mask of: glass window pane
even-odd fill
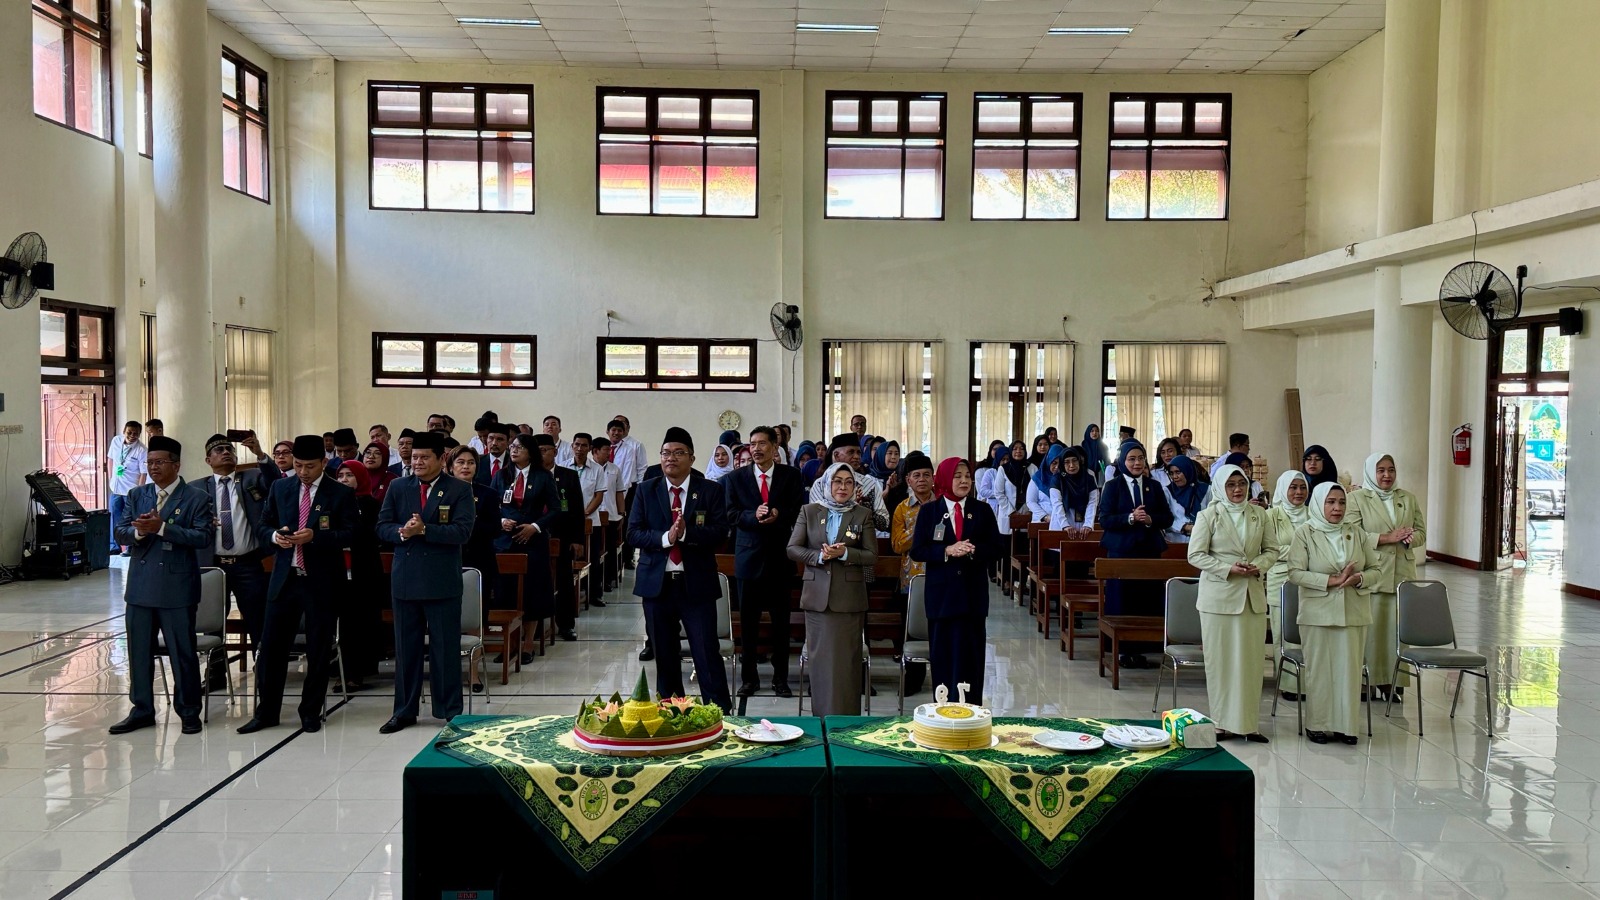
[[[81,34],[74,34],[74,46],[73,101],[75,127],[90,134],[107,138],[105,93],[106,83],[104,70],[105,52],[89,38]]]
[[[646,98],[641,96],[607,95],[603,98],[604,125],[619,128],[644,128],[646,124]]]
[[[380,368],[386,372],[402,372],[421,373],[423,369],[423,343],[417,340],[383,340],[380,345]]]
[[[1078,216],[1078,180],[1077,176],[1078,152],[1077,147],[1034,147],[1029,151],[1027,181],[1027,200],[1026,219],[1072,219]]]
[[[600,148],[599,211],[605,213],[649,214],[650,210],[650,149],[648,145],[632,144],[602,144]]]
[[[397,137],[374,137],[373,142],[371,205],[380,208],[406,208],[419,209],[424,207],[423,174],[423,140],[419,138]]]
[[[531,141],[511,140],[483,141],[481,180],[482,210],[529,212],[533,210],[533,166]]]
[[[141,67],[136,70],[137,138],[139,152],[148,156],[152,151],[152,137],[150,133],[151,117],[151,74],[149,70]]]
[[[485,98],[486,125],[523,129],[530,127],[530,116],[531,98],[528,93],[487,93]]]
[[[657,127],[676,129],[698,129],[700,125],[700,99],[696,97],[663,97],[657,99]]]
[[[859,100],[853,99],[837,99],[832,102],[831,120],[832,119],[832,130],[842,132],[855,132],[859,130]]]
[[[871,131],[876,132],[896,132],[899,126],[899,101],[895,99],[876,99],[871,102]]]
[[[745,98],[712,98],[711,103],[711,128],[722,130],[749,130],[755,127],[755,104],[753,99]]]
[[[1024,212],[1024,148],[1020,147],[976,148],[974,154],[974,174],[972,206],[973,219],[1021,219]]]
[[[240,127],[241,123],[238,114],[224,111],[223,117],[223,151],[222,158],[224,181],[225,186],[238,190],[243,190],[243,181]]]
[[[1569,358],[1571,337],[1560,335],[1559,326],[1544,326],[1542,330],[1540,372],[1566,372],[1570,370]]]
[[[479,344],[474,341],[435,341],[435,372],[441,374],[476,374],[480,373],[478,355]]]
[[[427,145],[427,207],[433,209],[477,210],[479,201],[478,170],[478,141],[429,138]]]
[[[1155,106],[1155,129],[1157,133],[1181,133],[1183,129],[1183,118],[1184,104],[1180,102],[1157,102]]]
[[[63,31],[61,27],[36,13],[33,19],[33,53],[32,57],[34,109],[37,114],[57,122],[66,123],[64,92],[65,88],[65,64]]]
[[[1505,374],[1526,374],[1528,370],[1528,328],[1518,328],[1504,332],[1502,343],[1502,355],[1500,371]]]
[[[978,132],[986,134],[1015,134],[1021,132],[1022,101],[1018,100],[985,100],[978,103]]]
[[[877,147],[849,146],[845,147],[829,147],[827,151],[827,215],[840,217],[895,218],[901,215],[902,150],[898,147]]]
[[[80,314],[78,332],[78,355],[81,360],[90,360],[104,358],[103,328],[104,320],[97,316]]]
[[[246,172],[247,180],[246,191],[253,196],[263,199],[267,197],[267,173],[268,159],[266,151],[266,136],[263,128],[255,122],[246,122]]]
[[[1072,134],[1075,130],[1075,103],[1063,101],[1035,101],[1031,108],[1031,121],[1032,131],[1036,133],[1063,134]]]
[[[431,115],[430,124],[438,126],[447,125],[471,125],[476,123],[476,94],[472,92],[457,92],[435,91],[430,96]]]
[[[754,376],[751,370],[751,351],[749,347],[743,346],[712,345],[709,350],[710,377],[729,378],[750,378]]]
[[[93,21],[99,22],[102,0],[70,0],[65,4],[76,13]]]
[[[708,145],[706,149],[706,212],[710,215],[735,216],[752,216],[756,214],[757,202],[757,148],[753,146]]]
[[[1223,104],[1219,102],[1199,102],[1194,105],[1194,129],[1197,133],[1206,134],[1221,134],[1223,123]]]
[[[695,345],[662,345],[657,348],[657,377],[698,377],[700,373],[699,347]]]
[[[532,344],[524,342],[489,342],[489,375],[530,375],[532,371]]]
[[[645,346],[640,344],[607,343],[604,349],[604,371],[606,376],[627,377],[642,377],[646,375],[645,364]]]
[[[944,152],[942,148],[913,148],[906,149],[905,178],[905,218],[939,218],[942,214],[943,184],[943,164]]]
[[[908,105],[909,131],[915,133],[939,133],[942,129],[942,103],[937,100],[911,100]]]
[[[665,215],[700,215],[703,211],[704,146],[700,144],[662,144],[655,148],[656,169],[652,212]]]
[[[247,70],[244,74],[245,105],[253,109],[259,109],[261,105],[261,82],[257,75]]]
[[[1140,219],[1146,216],[1146,186],[1148,175],[1146,168],[1146,148],[1124,148],[1112,147],[1109,156],[1110,175],[1108,193],[1108,219]]]
[[[1150,218],[1218,219],[1225,217],[1227,190],[1227,149],[1220,147],[1154,147],[1151,154]]]
[[[374,111],[373,120],[375,124],[421,124],[421,93],[416,90],[381,90],[376,92],[376,107]]]
[[[1143,134],[1145,126],[1145,103],[1141,101],[1118,101],[1113,104],[1113,128],[1115,134]]]
[[[237,98],[238,81],[237,65],[231,60],[225,57],[221,61],[221,83],[223,95],[229,98]]]
[[[40,309],[41,334],[40,351],[42,356],[63,357],[67,355],[66,321],[68,316],[62,312],[48,311]]]

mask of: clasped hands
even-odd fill
[[[755,511],[756,519],[758,524],[771,524],[778,521],[778,512],[776,508],[763,503]]]
[[[418,513],[413,513],[412,517],[403,525],[399,529],[401,535],[403,539],[408,539],[422,533],[424,529],[424,525]]]
[[[1328,576],[1327,589],[1331,590],[1348,586],[1360,587],[1362,580],[1362,574],[1354,563],[1347,563],[1339,573]]]
[[[1415,533],[1415,529],[1411,527],[1398,527],[1379,536],[1379,544],[1402,543],[1409,542]]]
[[[1139,524],[1148,525],[1153,524],[1153,520],[1146,510],[1144,505],[1140,504],[1132,513],[1132,521]]]
[[[1250,563],[1241,561],[1231,565],[1229,572],[1232,575],[1252,576],[1258,576],[1260,572],[1259,568]]]
[[[968,540],[959,540],[947,546],[945,552],[946,558],[957,557],[966,557],[972,555],[976,549],[974,544]]]
[[[162,520],[156,512],[152,511],[133,518],[132,525],[138,534],[143,535],[152,534],[158,532],[162,525]]]
[[[844,556],[848,546],[843,542],[837,542],[835,543],[825,543],[821,548],[821,559],[824,561],[829,561],[841,558]]]
[[[502,532],[512,533],[514,543],[525,543],[532,539],[537,532],[536,526],[532,523],[520,525],[513,519],[504,518],[501,520]]]

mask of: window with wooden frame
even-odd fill
[[[941,407],[934,401],[943,364],[943,345],[942,341],[914,340],[824,340],[821,345],[823,362],[822,405],[824,435],[845,433],[855,415],[866,417],[868,432],[897,440],[904,454],[916,449],[930,454],[934,436],[940,432]]]
[[[111,0],[32,0],[32,67],[34,112],[39,116],[101,140],[110,141],[112,119],[110,97],[111,80],[110,39]]]
[[[597,341],[597,388],[603,390],[755,391],[757,387],[757,341],[663,338],[599,337]]]
[[[534,213],[533,87],[527,84],[374,82],[369,85],[369,206],[374,209],[409,209],[442,211]]]
[[[1518,319],[1491,334],[1489,344],[1490,358],[1489,380],[1497,394],[1566,395],[1569,389],[1571,337],[1560,333],[1559,316],[1551,315]]]
[[[1113,93],[1110,98],[1111,116],[1107,218],[1115,220],[1215,220],[1227,218],[1231,119],[1231,94],[1133,94]]]
[[[755,217],[757,213],[759,137],[759,92],[597,87],[597,210],[599,214],[719,217]]]
[[[54,300],[40,301],[40,327],[41,374],[47,379],[59,383],[112,383],[114,379],[113,335],[112,328],[114,312],[110,309]]]
[[[903,219],[943,219],[943,210],[947,95],[940,93],[905,93],[830,91],[826,95],[826,218]]]
[[[266,71],[224,46],[221,61],[221,80],[223,95],[223,178],[225,187],[269,203],[270,158],[268,120],[268,76]]]
[[[137,0],[136,7],[135,48],[136,84],[136,96],[138,124],[137,147],[140,154],[148,158],[153,158],[153,90],[151,46],[151,0]]]
[[[977,220],[1074,220],[1078,218],[1081,110],[1082,94],[982,93],[975,95],[974,114],[972,219]]]
[[[374,333],[372,337],[372,384],[376,387],[452,387],[532,389],[536,387],[536,337],[532,335],[449,334],[439,333]]]
[[[969,342],[969,420],[972,424],[969,453],[976,460],[992,439],[1024,440],[1032,453],[1031,436],[1043,433],[1048,426],[1071,432],[1073,371],[1075,347],[1071,342],[974,342]]]

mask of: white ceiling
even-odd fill
[[[1101,73],[1312,72],[1383,28],[1384,0],[849,0],[332,0],[207,0],[212,13],[280,58],[334,57],[343,60],[402,60],[730,69],[781,68],[868,71],[1095,72]],[[877,24],[877,34],[796,34],[796,22]],[[1047,28],[1064,26],[1133,26],[1133,33],[1121,36],[1047,36]],[[540,18],[543,28],[463,27],[454,17]]]

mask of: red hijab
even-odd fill
[[[340,460],[339,466],[352,472],[357,483],[355,490],[358,497],[365,496],[373,496],[372,480],[368,471],[365,466],[357,461],[349,460]],[[329,474],[336,477],[340,468],[335,467]]]
[[[368,477],[370,495],[377,499],[381,502],[390,483],[397,477],[388,468],[389,449],[386,443],[379,441],[375,441],[368,444],[363,450],[362,454],[363,458],[355,468],[362,470]],[[374,448],[378,448],[382,461],[379,468],[373,469],[366,466],[364,462],[365,452]]]
[[[958,466],[967,464],[967,461],[959,457],[951,457],[942,461],[937,468],[934,480],[935,493],[941,498],[955,502],[959,500],[952,493],[953,480]],[[972,499],[972,492],[970,491],[966,498],[960,498],[960,503]]]

